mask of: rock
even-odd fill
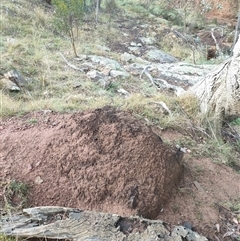
[[[110,79],[108,78],[103,78],[105,79],[101,79],[98,81],[99,87],[100,85],[103,89],[107,89],[111,84],[112,83]]]
[[[131,42],[130,45],[132,47],[142,47],[142,44],[140,43]]]
[[[156,41],[154,38],[148,37],[141,37],[140,39],[143,43],[143,44],[148,45],[152,45],[157,42]]]
[[[209,240],[205,237],[201,236],[195,232],[190,229],[187,228],[182,226],[175,226],[171,234],[174,240],[178,240],[180,241],[184,240],[191,241],[206,241]]]
[[[43,183],[43,181],[40,176],[38,176],[36,177],[34,182],[39,185]]]
[[[102,88],[106,89],[111,83],[110,79],[109,77],[105,75],[101,72],[94,70],[87,72],[87,76],[92,80],[98,82],[98,83]]]
[[[105,46],[97,45],[97,48],[104,51],[108,52],[112,50],[111,49]]]
[[[106,67],[110,69],[115,69],[122,70],[122,68],[120,64],[115,60],[113,60],[109,58],[104,57],[95,55],[89,55],[88,57],[91,61],[96,63],[102,66]]]
[[[159,64],[155,63],[155,64],[134,63],[124,66],[124,67],[130,74],[135,75],[140,75],[145,67],[149,65],[148,70],[156,79],[160,79],[165,81],[169,84],[173,86],[180,87],[184,89],[186,89],[200,81],[214,68],[214,65],[195,65],[186,63],[178,62],[180,63],[169,64],[171,63]]]
[[[10,80],[6,78],[2,78],[1,80],[0,78],[0,89],[6,89],[10,91],[20,91],[21,89],[14,83],[10,81],[8,81]]]
[[[122,61],[130,63],[135,61],[136,60],[136,56],[132,54],[126,53],[128,52],[123,52],[125,53],[121,54],[121,59]]]
[[[142,63],[133,63],[125,66],[126,71],[127,71],[131,74],[136,76],[137,75],[141,76],[140,75],[141,73],[146,66],[146,64]]]
[[[11,91],[20,91],[22,87],[25,87],[27,83],[26,79],[16,70],[12,70],[4,74],[4,78],[0,80],[0,85],[2,85],[2,88],[6,88]]]
[[[151,62],[145,60],[140,57],[136,57],[134,54],[130,54],[126,52],[125,52],[121,55],[121,59],[123,62],[130,63],[134,63],[132,62],[138,63],[151,64]]]
[[[128,48],[130,52],[131,53],[137,55],[135,56],[139,56],[141,52],[141,48],[137,46],[131,47],[130,45]]]
[[[100,72],[95,70],[92,70],[88,72],[87,75],[90,79],[94,81],[98,81],[105,78],[106,76]]]
[[[75,58],[75,60],[82,61],[83,60],[87,60],[87,55],[86,55],[80,54],[82,55],[77,55],[79,56]]]
[[[167,54],[160,50],[156,49],[149,49],[151,50],[147,50],[144,55],[147,60],[150,61],[160,63],[174,63],[178,62],[177,58],[174,57],[168,54]]]
[[[114,78],[119,77],[126,78],[130,76],[128,72],[124,71],[115,70],[111,70],[110,72],[110,76]]]
[[[117,90],[117,92],[127,97],[131,94],[130,93],[122,88],[121,88]]]

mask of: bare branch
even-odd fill
[[[219,55],[222,55],[222,53],[217,40],[214,34],[214,32],[215,28],[212,28],[211,31],[211,35],[215,43],[216,49]],[[223,31],[220,27],[219,29],[221,30],[221,38],[223,35]]]
[[[59,54],[63,59],[68,66],[73,69],[79,71],[84,72],[83,69],[79,68],[76,66],[67,61],[67,60],[62,53],[59,53]]]

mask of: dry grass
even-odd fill
[[[203,118],[199,113],[198,101],[192,96],[184,96],[180,98],[171,96],[167,93],[161,93],[148,83],[150,81],[134,77],[114,81],[109,88],[105,89],[88,79],[85,74],[74,70],[68,67],[59,54],[60,51],[69,61],[74,62],[70,43],[66,37],[56,32],[52,23],[53,13],[52,9],[39,0],[32,1],[20,0],[16,2],[12,1],[2,0],[0,6],[1,15],[0,26],[2,35],[0,45],[1,56],[0,75],[12,69],[16,69],[29,79],[28,84],[24,90],[19,93],[12,93],[3,88],[1,92],[0,105],[0,117],[5,117],[23,114],[35,110],[42,110],[49,109],[59,112],[65,112],[92,109],[108,105],[112,105],[122,109],[131,111],[151,124],[155,124],[162,128],[175,128],[189,135],[193,138],[198,135],[207,136],[205,126],[200,126]],[[121,18],[127,19],[127,14],[122,11],[123,7],[117,2],[117,6],[122,15],[118,20],[118,15],[110,16],[106,9],[99,17],[99,24],[95,25],[94,14],[88,14],[80,29],[80,37],[77,43],[78,54],[93,54],[108,57],[120,62],[120,53],[102,50],[99,46],[106,46],[123,41],[123,36],[116,27]],[[191,62],[193,57],[189,47],[173,38],[166,35],[161,40],[160,44],[171,53],[180,58],[187,59]],[[136,12],[142,12],[145,16],[147,9],[139,4],[139,10],[129,1],[127,5],[126,12],[130,11],[134,6]],[[127,98],[117,93],[117,88],[123,88],[132,94]],[[158,102],[164,102],[170,110],[170,115]],[[196,52],[196,61],[201,59],[201,52]]]

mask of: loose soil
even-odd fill
[[[11,120],[4,125],[1,134],[2,144],[0,149],[2,154],[2,165],[6,167],[5,176],[30,184],[31,188],[30,204],[34,206],[47,205],[57,205],[117,213],[121,215],[139,215],[149,218],[155,218],[169,199],[172,193],[172,189],[177,186],[183,174],[183,165],[182,161],[183,153],[176,148],[172,148],[163,143],[160,137],[156,134],[146,125],[128,112],[122,112],[110,107],[106,107],[89,112],[63,115],[48,113],[35,113],[35,115],[25,116],[22,124],[17,120]]]
[[[155,132],[142,121],[127,112],[123,112],[109,107],[92,111],[69,114],[58,114],[50,111],[36,112],[20,117],[9,118],[1,122],[0,131],[1,138],[0,181],[2,191],[0,193],[2,200],[4,195],[4,186],[11,180],[26,183],[30,186],[27,206],[58,205],[69,207],[114,213],[124,216],[134,215],[138,214],[148,218],[160,219],[164,220],[169,229],[174,225],[181,224],[189,225],[200,233],[212,239],[216,236],[222,239],[223,234],[227,231],[234,215],[226,205],[240,202],[240,189],[239,174],[227,166],[218,164],[207,158],[193,157],[192,153],[184,154],[174,147],[164,144],[167,140],[174,145],[177,139],[183,138],[182,134],[168,130],[163,132],[155,128]],[[216,224],[220,224],[221,231],[217,233]],[[17,200],[13,198],[11,205],[17,205]]]

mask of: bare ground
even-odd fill
[[[115,213],[125,216],[138,214],[145,217],[164,220],[169,228],[174,225],[181,224],[188,225],[195,230],[213,240],[217,237],[222,240],[223,236],[234,224],[235,210],[231,210],[227,204],[240,203],[240,189],[239,174],[227,166],[218,164],[207,158],[194,157],[193,153],[185,154],[182,161],[182,154],[177,150],[164,144],[161,139],[175,143],[177,139],[184,138],[181,134],[175,131],[158,131],[157,135],[145,124],[129,113],[107,108],[82,113],[66,114],[57,114],[50,111],[36,112],[20,117],[10,118],[2,121],[0,128],[1,142],[0,148],[1,158],[0,183],[2,187],[1,198],[5,197],[3,186],[11,180],[27,183],[30,187],[27,206],[58,205],[77,208]],[[18,199],[12,198],[12,205],[17,205]],[[216,230],[219,223],[220,231]]]

